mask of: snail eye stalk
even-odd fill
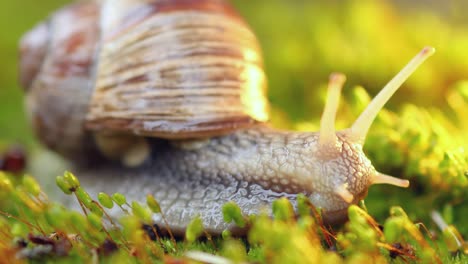
[[[435,50],[433,47],[425,47],[381,90],[374,98],[353,124],[350,129],[350,138],[355,141],[363,144],[367,135],[369,129],[378,114],[385,104],[390,98],[408,78],[427,58],[434,54]]]
[[[435,50],[433,47],[425,47],[380,91],[361,114],[348,131],[350,139],[351,140],[361,144],[364,144],[368,131],[376,117],[385,104],[390,98],[408,78],[427,58],[434,54]],[[371,184],[388,184],[405,188],[409,186],[409,181],[401,179],[381,173],[377,172],[371,177]]]
[[[344,75],[340,73],[334,73],[330,75],[327,97],[325,106],[324,111],[321,118],[319,138],[319,148],[325,152],[329,152],[329,154],[338,154],[338,150],[336,149],[337,141],[335,126],[336,115],[339,105],[339,101],[342,88],[346,79]]]

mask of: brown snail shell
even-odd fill
[[[93,90],[92,71],[99,40],[99,8],[95,2],[80,2],[61,9],[55,13],[45,22],[40,24],[22,38],[20,46],[20,79],[27,92],[26,97],[26,103],[32,125],[37,135],[46,146],[73,160],[81,160],[93,147],[88,135],[83,126],[89,103],[89,99]]]
[[[255,36],[233,9],[223,1],[153,1],[149,4],[132,6],[120,19],[111,11],[102,16],[111,16],[117,21],[104,26],[102,45],[100,49],[96,82],[87,119],[87,127],[93,129],[107,129],[168,138],[181,138],[207,136],[223,134],[237,128],[246,127],[257,121],[266,121],[265,77],[262,68],[262,60]]]
[[[125,133],[167,138],[191,138],[221,135],[236,129],[249,127],[256,123],[266,121],[268,104],[265,95],[265,80],[259,46],[255,36],[242,19],[226,1],[216,0],[189,1],[185,0],[157,1],[126,0],[118,3],[97,1],[80,2],[64,8],[51,16],[47,24],[42,24],[22,39],[21,46],[21,81],[28,91],[27,105],[36,131],[47,146],[68,157],[81,156],[85,148],[91,148],[90,144],[82,141],[90,135],[87,131],[92,130],[102,133]]]

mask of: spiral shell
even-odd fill
[[[267,120],[267,101],[265,97],[265,80],[259,46],[255,36],[242,19],[225,0],[136,0],[102,1],[94,0],[77,2],[60,10],[23,37],[21,44],[21,81],[27,92],[27,104],[34,128],[41,139],[48,147],[68,157],[82,157],[83,151],[93,148],[93,140],[88,140],[91,134],[129,134],[168,138],[190,138],[214,136],[228,133],[235,129],[248,127]]]
[[[98,47],[99,37],[99,6],[93,2],[79,2],[79,3],[68,6],[56,12],[45,22],[41,23],[23,37],[20,44],[20,80],[27,93],[26,98],[27,109],[34,130],[44,144],[66,157],[73,159],[82,159],[84,153],[91,151],[93,147],[89,135],[85,130],[84,123],[94,85],[91,77],[94,66],[94,57]]]
[[[121,131],[167,138],[181,138],[216,135],[226,133],[236,128],[249,126],[258,121],[267,121],[267,102],[265,96],[265,78],[262,68],[262,60],[255,36],[243,21],[225,1],[213,0],[190,1],[184,0],[136,1],[120,1],[120,6],[110,2],[104,4],[101,20],[103,33],[96,79],[96,84],[87,118],[87,127],[91,129]]]

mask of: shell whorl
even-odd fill
[[[40,24],[22,38],[20,46],[20,79],[27,92],[26,99],[27,108],[34,130],[44,144],[68,158],[79,160],[89,151],[93,149],[83,125],[93,87],[91,77],[94,61],[94,57],[99,39],[99,30],[98,21],[99,13],[98,6],[92,2],[79,2],[55,12],[46,22]]]
[[[87,118],[87,127],[96,130],[120,131],[169,138],[180,138],[217,135],[229,132],[236,128],[247,127],[258,121],[267,121],[267,102],[265,96],[265,78],[262,68],[262,60],[256,38],[239,16],[224,1],[210,0],[197,1],[177,0],[173,1],[131,1],[124,7],[129,11],[124,13],[106,7],[106,2],[103,9],[110,12],[102,14],[103,36],[96,79],[96,84]]]

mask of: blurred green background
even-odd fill
[[[412,1],[410,5],[404,1],[361,1],[357,0],[339,1],[236,0],[232,3],[237,7],[257,34],[263,48],[269,84],[269,98],[272,104],[272,120],[277,126],[292,127],[301,122],[317,120],[321,113],[326,82],[330,73],[336,71],[344,72],[348,77],[347,88],[362,84],[373,96],[422,46],[431,45],[437,47],[437,53],[405,85],[388,105],[390,109],[398,108],[400,102],[409,102],[422,106],[433,106],[444,108],[446,103],[444,99],[450,87],[462,79],[467,79],[468,65],[468,31],[466,14],[467,6],[466,1]],[[0,147],[12,142],[17,142],[31,146],[34,142],[25,118],[22,99],[23,93],[17,82],[17,43],[22,35],[53,11],[69,1],[61,0],[25,0],[7,1],[0,1]],[[345,88],[344,93],[347,97],[350,90]]]
[[[18,80],[18,54],[17,49],[19,40],[24,33],[41,20],[45,18],[50,12],[68,1],[45,1],[23,0],[16,1],[2,0],[0,3],[0,102],[0,150],[10,143],[17,143],[26,144],[30,147],[33,142],[32,133],[26,121],[25,113],[23,105],[23,90],[19,87]]]

